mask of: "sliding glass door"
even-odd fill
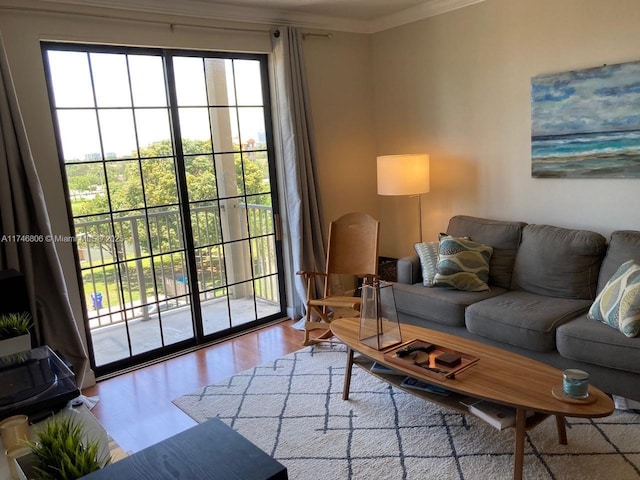
[[[80,283],[83,291],[94,368],[101,374],[183,349],[284,316],[283,284],[277,223],[278,219],[270,121],[270,108],[266,56],[44,43],[43,53],[70,214],[76,242]]]

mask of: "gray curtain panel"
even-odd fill
[[[316,159],[308,90],[305,73],[301,33],[296,28],[281,27],[273,32],[272,39],[275,81],[274,86],[277,109],[276,127],[280,135],[281,188],[284,194],[283,225],[289,236],[291,252],[290,260],[294,272],[302,270],[325,272],[326,235],[317,180]],[[295,315],[299,317],[304,315],[304,306],[306,302],[306,286],[300,277],[296,275],[295,282],[296,297],[294,304]]]
[[[3,41],[0,34],[0,235],[7,237],[0,244],[0,269],[13,268],[23,273],[26,281],[39,344],[49,346],[66,357],[73,364],[78,384],[82,384],[88,365],[87,355],[71,308],[59,258],[54,244],[51,240],[52,233],[46,205],[17,100]],[[23,242],[19,235],[33,235]]]

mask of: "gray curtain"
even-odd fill
[[[25,277],[39,344],[45,344],[63,355],[74,367],[78,384],[82,384],[88,364],[87,357],[70,304],[58,254],[51,239],[52,232],[40,181],[35,167],[11,75],[3,41],[0,34],[0,234],[8,236],[23,235],[33,235],[29,241],[4,241],[0,243],[0,269],[12,268],[22,273]]]
[[[284,195],[284,206],[283,217],[284,227],[289,234],[291,262],[294,272],[303,270],[324,272],[325,268],[326,242],[326,234],[317,182],[316,155],[304,63],[301,33],[296,28],[282,27],[273,32],[272,37],[275,80],[274,85],[278,117],[276,121],[280,136],[281,187]],[[295,316],[303,316],[306,299],[306,287],[301,278],[296,275],[294,304]]]

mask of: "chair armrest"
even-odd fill
[[[318,276],[325,276],[326,278],[327,274],[324,272],[304,271],[299,271],[295,273],[298,275],[300,275],[306,278],[312,278]]]
[[[417,254],[414,254],[398,259],[397,264],[397,279],[398,283],[413,285],[411,284],[422,283],[422,274],[420,261]]]

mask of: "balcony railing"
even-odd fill
[[[189,304],[191,280],[187,275],[186,256],[182,243],[180,211],[176,210],[150,211],[146,214],[132,214],[94,219],[75,219],[75,226],[90,327],[92,329],[135,319],[147,319],[156,312],[176,309]],[[235,203],[233,208],[215,203],[192,208],[191,221],[194,239],[197,282],[201,303],[229,295],[251,296],[279,305],[278,275],[272,210],[270,206]],[[222,244],[222,231],[226,234],[231,223],[241,232],[237,241]],[[235,255],[232,262],[229,255]]]

